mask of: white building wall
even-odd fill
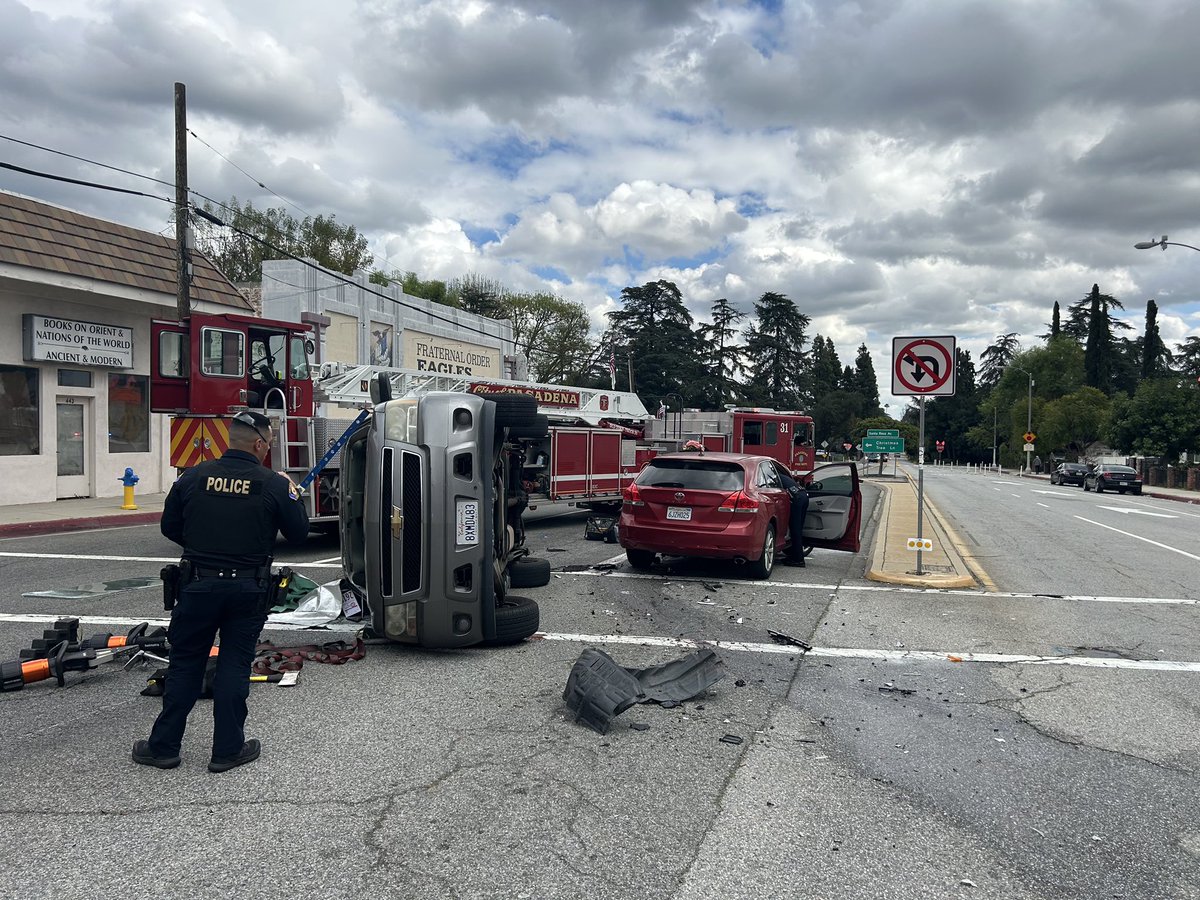
[[[175,480],[175,472],[169,463],[169,418],[163,415],[149,413],[149,450],[145,452],[111,452],[109,438],[109,373],[150,375],[150,321],[152,317],[174,318],[174,307],[143,301],[158,296],[120,297],[93,291],[56,291],[34,283],[25,291],[6,278],[0,290],[0,364],[37,369],[39,452],[35,455],[0,455],[0,505],[53,501],[59,499],[57,403],[61,400],[80,402],[87,411],[84,455],[86,475],[77,496],[121,498],[124,488],[119,479],[130,466],[139,478],[136,492],[164,492]],[[28,313],[130,328],[133,332],[133,368],[125,369],[24,360],[22,316]],[[91,372],[92,387],[59,386],[59,368]]]

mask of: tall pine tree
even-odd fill
[[[1143,380],[1161,376],[1169,372],[1171,361],[1171,355],[1161,338],[1157,322],[1157,303],[1152,299],[1147,301],[1145,330],[1142,342],[1141,369],[1141,376]]]
[[[879,400],[879,392],[877,379],[870,353],[864,342],[858,349],[855,361],[854,382],[854,389],[864,400],[864,415],[871,416],[876,416],[882,413]]]
[[[621,293],[622,309],[608,313],[612,341],[621,348],[617,355],[631,357],[634,370],[634,388],[648,409],[657,409],[659,403],[668,393],[679,393],[686,402],[699,405],[708,399],[702,395],[705,375],[699,338],[693,327],[693,320],[684,303],[678,287],[672,282],[660,280],[637,287],[626,287]]]
[[[746,350],[751,377],[747,386],[755,400],[780,409],[798,409],[802,404],[802,387],[806,358],[804,347],[807,342],[806,330],[811,321],[809,316],[801,313],[790,299],[778,292],[765,292],[755,304],[756,323],[747,329]]]

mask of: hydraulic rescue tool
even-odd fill
[[[168,649],[166,629],[161,627],[150,630],[145,622],[135,626],[127,635],[97,634],[81,640],[79,633],[79,619],[67,617],[56,620],[53,627],[44,631],[42,638],[34,640],[30,648],[20,651],[17,660],[0,663],[0,693],[21,690],[27,684],[55,678],[60,687],[65,685],[65,674],[69,671],[85,671],[128,656],[135,658],[142,655],[153,658],[165,657]]]

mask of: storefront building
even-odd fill
[[[0,506],[79,497],[120,497],[124,487],[119,480],[128,466],[139,477],[138,491],[163,492],[174,482],[175,471],[169,464],[169,418],[149,412],[150,319],[177,317],[175,240],[80,214],[19,195],[0,192],[0,485]],[[253,313],[250,303],[203,257],[193,255],[190,301],[193,311]]]
[[[374,365],[483,379],[492,378],[526,379],[527,362],[514,343],[511,322],[495,320],[404,293],[399,287],[370,284],[364,275],[351,278],[294,260],[274,260],[263,262],[262,315],[267,318],[313,324],[317,348],[316,361]]]

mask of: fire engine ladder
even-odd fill
[[[305,417],[295,418],[296,440],[292,439],[286,405],[287,401],[283,389],[276,387],[267,392],[261,413],[276,420],[275,430],[281,451],[283,470],[293,475],[310,472],[314,455],[312,421]],[[280,396],[280,407],[276,409],[268,408],[270,398],[277,392]]]
[[[529,382],[479,376],[446,375],[415,370],[365,365],[349,366],[333,363],[322,366],[323,377],[313,386],[315,399],[347,407],[359,407],[370,402],[370,381],[377,376],[385,373],[391,382],[393,397],[414,396],[434,391],[467,391],[477,384],[492,386],[501,391],[527,392],[538,391],[549,395],[578,396],[578,405],[555,402],[539,403],[539,411],[553,418],[581,419],[594,426],[602,419],[621,419],[644,420],[649,417],[646,409],[636,393]]]

